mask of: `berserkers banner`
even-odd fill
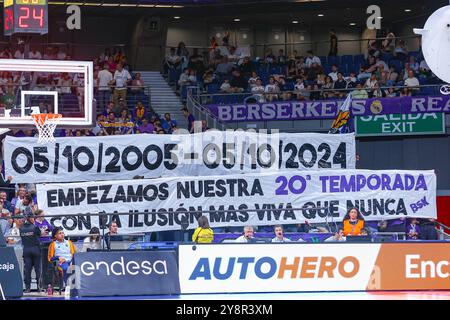
[[[289,224],[303,223],[306,219],[310,222],[340,222],[350,207],[358,207],[366,220],[375,220],[411,217],[436,218],[436,177],[433,171],[419,171],[325,170],[327,171],[291,172],[284,172],[203,177],[179,177],[155,179],[37,185],[39,207],[49,216],[54,225],[63,225],[67,233],[86,233],[91,227],[99,225],[99,216],[79,215],[89,213],[132,213],[126,215],[114,216],[115,221],[120,218],[119,225],[120,231],[124,233],[145,232],[168,230],[180,230],[182,225],[190,230],[197,227],[197,218],[203,214],[207,216],[212,227],[231,226]],[[53,215],[67,215],[63,217],[50,217]]]
[[[7,137],[4,144],[6,176],[12,176],[15,183],[66,182],[131,179],[138,175],[147,178],[186,176],[202,176],[270,172],[287,170],[348,169],[355,169],[355,134],[333,135],[312,133],[286,134],[261,134],[253,132],[233,131],[209,131],[204,133],[180,135],[151,135],[147,134],[99,137],[56,138],[56,143],[42,146],[37,144],[37,138],[19,138]]]

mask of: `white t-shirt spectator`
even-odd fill
[[[274,238],[270,241],[273,243],[281,243],[286,242],[290,242],[292,241],[288,238],[283,237],[282,241],[281,239],[280,241],[279,239],[275,237],[276,238]]]
[[[228,92],[230,90],[231,86],[229,82],[224,82],[220,87],[220,91],[224,92]]]
[[[302,82],[300,83],[296,83],[294,87],[295,92],[296,91],[300,91],[305,89],[304,83]]]
[[[121,69],[123,70],[119,72],[118,70],[115,71],[114,78],[116,82],[116,89],[119,90],[126,90],[126,82],[131,79],[131,76],[127,69]]]
[[[102,69],[98,74],[98,78],[99,90],[102,91],[106,91],[110,90],[108,84],[112,81],[113,77],[110,71],[106,69]]]
[[[264,95],[265,90],[264,86],[261,85],[261,86],[256,85],[251,88],[251,93],[257,97],[259,102],[263,102],[265,101],[264,97],[263,93]]]
[[[368,79],[367,80],[365,84],[365,87],[368,88],[373,89],[378,82],[376,81],[378,80],[371,80],[370,78]]]
[[[337,71],[335,72],[331,72],[327,75],[331,77],[333,82],[336,82],[338,79],[338,73]]]
[[[404,83],[405,86],[410,87],[416,87],[420,86],[419,80],[415,77],[411,78],[407,78]]]
[[[243,243],[247,243],[249,242],[247,238],[243,235],[242,235],[234,240],[236,241],[234,242]]]
[[[266,84],[265,91],[267,93],[278,93],[280,91],[278,86],[275,84],[268,84],[267,86]]]
[[[32,59],[38,60],[42,59],[42,55],[39,51],[33,52],[33,51],[29,53],[29,58]]]
[[[17,59],[24,59],[24,53],[19,50],[15,50],[17,51],[14,53],[14,58]]]
[[[306,58],[305,62],[308,69],[309,68],[311,67],[313,63],[318,63],[316,64],[321,65],[321,61],[319,57],[315,56]]]

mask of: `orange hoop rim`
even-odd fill
[[[58,119],[62,118],[62,114],[50,113],[44,113],[40,114],[33,114],[31,115],[35,122],[40,125],[44,125],[48,120],[60,120]]]

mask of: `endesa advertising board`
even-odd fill
[[[330,291],[410,290],[450,290],[450,243],[388,243],[384,244],[368,243],[301,244],[231,244],[209,245],[179,245],[179,273],[181,293],[209,293],[272,292]]]

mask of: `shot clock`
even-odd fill
[[[29,33],[40,34],[44,34],[48,33],[48,0],[4,0],[4,35],[11,35],[16,33],[23,34]]]

